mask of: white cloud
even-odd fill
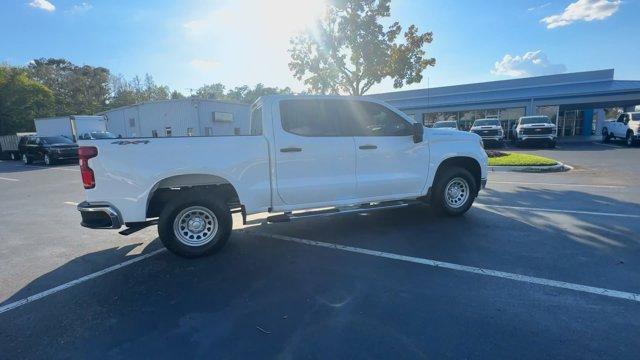
[[[503,57],[501,61],[495,62],[494,67],[491,71],[492,74],[497,75],[503,75],[513,77],[518,77],[537,76],[548,75],[566,72],[566,66],[563,64],[551,64],[546,55],[542,50],[537,50],[539,51],[528,52],[523,55],[518,55],[514,56],[507,54]]]
[[[68,13],[74,15],[84,14],[85,13],[92,9],[94,7],[90,4],[85,2],[83,2],[79,4],[76,4],[70,8],[67,12]]]
[[[527,9],[527,11],[530,11],[539,10],[549,6],[550,4],[551,6],[551,2],[548,2],[538,6],[534,6]]]
[[[46,0],[34,0],[29,3],[31,7],[44,10],[50,12],[56,11],[55,10],[55,6],[50,2]]]
[[[210,71],[218,67],[219,67],[220,63],[218,61],[211,59],[194,59],[189,62],[191,66],[199,70],[204,71]]]
[[[546,23],[547,28],[550,29],[569,25],[577,21],[585,21],[602,20],[609,17],[615,13],[621,4],[622,0],[579,0],[568,5],[562,13],[546,17],[540,20],[541,22]]]

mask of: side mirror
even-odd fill
[[[413,139],[414,143],[419,143],[423,141],[424,137],[424,126],[420,123],[413,123]]]

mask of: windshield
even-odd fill
[[[91,132],[91,138],[96,139],[115,139],[116,137],[116,136],[109,132]]]
[[[521,118],[519,124],[523,125],[528,124],[552,123],[548,117],[544,116],[537,116],[535,117],[531,117]]]
[[[73,141],[72,141],[68,138],[61,136],[55,136],[51,137],[44,137],[40,138],[43,143],[46,144],[73,144]]]
[[[500,121],[496,119],[484,119],[480,120],[476,120],[473,125],[474,127],[477,126],[500,126]]]
[[[441,122],[437,122],[432,126],[435,128],[457,128],[457,125],[455,121],[443,121]]]

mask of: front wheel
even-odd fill
[[[635,140],[632,132],[630,130],[627,134],[626,139],[626,145],[629,147],[633,146],[635,142]]]
[[[228,241],[232,228],[232,219],[230,211],[227,205],[218,200],[196,199],[176,200],[168,204],[160,215],[158,225],[158,233],[165,247],[173,253],[183,257],[194,258],[212,254],[220,250]]]
[[[452,216],[459,216],[465,213],[471,206],[477,194],[477,184],[470,172],[463,168],[457,167],[452,167],[445,170],[438,178],[434,187],[433,200],[432,205],[437,214]]]
[[[22,154],[22,160],[25,165],[31,164],[32,161],[31,160],[27,155],[28,154]]]
[[[44,157],[44,164],[47,166],[53,165],[54,164],[54,160],[51,158],[49,154],[45,154]]]

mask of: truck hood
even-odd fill
[[[428,130],[428,135],[434,139],[457,140],[477,141],[480,137],[477,134],[465,131],[459,131],[454,129],[448,128],[432,128]],[[427,133],[427,131],[424,132]]]

